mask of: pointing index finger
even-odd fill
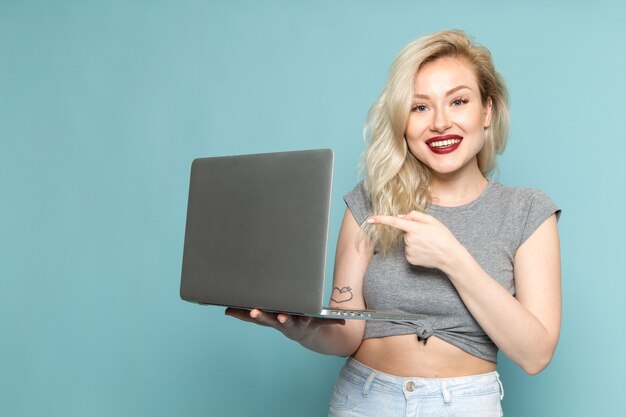
[[[412,227],[414,223],[410,220],[406,220],[400,217],[385,215],[375,215],[368,218],[367,222],[371,224],[379,224],[389,226],[395,228],[404,232],[408,232]]]

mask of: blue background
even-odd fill
[[[330,390],[343,359],[311,353],[276,332],[224,317],[221,309],[182,302],[178,295],[190,162],[194,157],[329,147],[337,151],[330,247],[334,245],[344,205],[340,197],[357,182],[362,128],[367,110],[383,86],[390,63],[402,46],[419,35],[448,28],[461,28],[489,47],[510,88],[512,123],[510,143],[496,178],[506,184],[543,188],[564,210],[561,222],[564,307],[562,337],[551,367],[538,376],[529,377],[503,357],[499,366],[507,390],[504,405],[507,416],[570,416],[615,415],[623,410],[625,357],[624,247],[624,175],[626,96],[625,9],[618,1],[520,2],[514,5],[496,1],[208,1],[0,1],[0,416],[325,416]]]

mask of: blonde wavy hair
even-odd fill
[[[492,117],[490,126],[485,129],[485,144],[477,156],[479,169],[486,178],[494,170],[496,155],[503,152],[507,141],[509,121],[507,90],[502,78],[496,71],[489,50],[475,43],[463,31],[451,30],[432,34],[416,39],[404,47],[392,64],[387,82],[382,92],[369,111],[364,130],[364,137],[367,146],[363,156],[364,188],[372,204],[373,213],[397,216],[415,210],[423,212],[428,208],[430,181],[429,169],[414,157],[408,150],[404,135],[412,103],[415,77],[422,65],[443,57],[461,57],[471,63],[475,70],[483,106],[492,98]],[[378,250],[385,253],[399,242],[400,232],[391,227],[376,227],[364,222],[364,231]]]

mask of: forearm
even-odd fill
[[[297,341],[303,346],[313,351],[324,354],[342,356],[350,356],[357,350],[361,343],[364,330],[365,322],[361,320],[346,320],[344,325],[336,324],[321,326],[316,329],[304,338]],[[329,321],[334,319],[325,319]]]
[[[330,307],[340,309],[361,310],[366,308],[362,290],[363,278],[372,255],[373,250],[365,240],[361,239],[360,228],[348,208],[345,213],[338,240],[335,261],[333,288],[333,293],[340,297],[336,300],[331,294]],[[365,320],[346,320],[342,326],[337,319],[315,319],[332,324],[316,327],[314,331],[306,334],[304,338],[298,338],[299,343],[305,347],[316,352],[332,355],[348,356],[356,352],[362,341],[365,328]]]
[[[498,347],[512,360],[522,367],[527,373],[536,374],[546,367],[551,359],[558,339],[558,332],[540,321],[538,317],[522,304],[484,270],[463,247],[444,269],[463,300],[465,305],[482,328]]]

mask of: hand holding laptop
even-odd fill
[[[248,310],[232,308],[227,308],[224,314],[244,321],[275,328],[289,338],[295,341],[300,342],[316,333],[320,327],[332,325],[345,325],[345,319],[334,319],[306,316],[292,315],[284,313],[277,313],[267,312],[257,309]]]

